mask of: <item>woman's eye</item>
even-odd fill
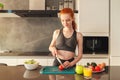
[[[69,19],[65,21],[70,21],[70,19]]]

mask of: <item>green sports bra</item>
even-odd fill
[[[60,29],[60,32],[57,38],[56,43],[56,49],[59,50],[63,50],[75,52],[76,47],[77,43],[76,31],[75,30],[70,38],[66,38],[63,33],[63,29],[64,28]]]

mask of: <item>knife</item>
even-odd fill
[[[60,59],[57,57],[57,56],[56,54],[56,58],[61,65],[64,66]]]

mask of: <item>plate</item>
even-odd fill
[[[91,73],[99,73],[105,71],[105,68],[104,68],[100,71],[94,71]]]

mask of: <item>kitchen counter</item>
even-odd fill
[[[53,79],[52,78],[53,75],[40,74],[39,71],[40,73],[41,66],[39,66],[39,68],[35,70],[30,71],[26,70],[24,66],[0,66],[0,80],[55,80]],[[119,80],[120,78],[120,76],[118,75],[120,72],[120,66],[112,66],[110,67],[106,67],[105,71],[100,73],[93,74],[92,79],[93,80]],[[56,75],[57,80],[85,80],[83,75],[71,74],[64,74],[60,75]]]

